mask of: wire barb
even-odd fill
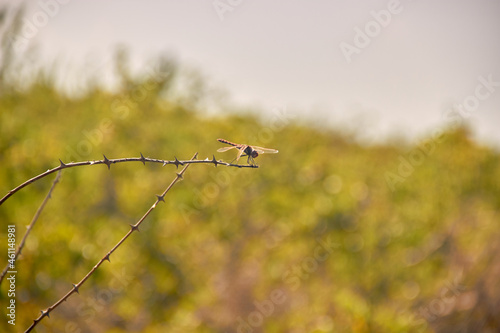
[[[173,163],[178,169],[179,165],[184,165],[184,163],[178,160],[177,157],[174,156],[175,159]]]
[[[216,168],[218,164],[222,164],[220,163],[216,160],[216,159],[214,155],[213,154],[213,159],[211,161],[214,165]]]
[[[42,318],[45,316],[47,316],[49,319],[50,317],[48,308],[47,310],[41,310]]]
[[[110,169],[111,161],[103,154],[104,159],[103,163],[107,165],[109,171]]]

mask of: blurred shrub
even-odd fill
[[[231,161],[232,153],[217,154],[217,137],[280,149],[280,154],[258,157],[259,169],[233,169],[194,164],[147,221],[139,234],[134,234],[85,284],[78,295],[74,295],[39,324],[39,332],[136,331],[265,332],[361,332],[454,331],[459,327],[472,332],[486,328],[497,331],[500,293],[497,282],[500,197],[500,160],[497,152],[474,142],[465,128],[449,130],[404,178],[399,173],[400,162],[422,146],[395,148],[389,144],[364,148],[350,136],[330,130],[314,128],[286,118],[260,118],[247,114],[206,117],[175,94],[178,66],[172,59],[160,58],[143,74],[129,74],[126,50],[120,49],[115,59],[120,86],[112,93],[91,82],[84,95],[71,98],[57,89],[49,74],[22,89],[15,82],[2,79],[0,98],[0,190],[5,193],[24,181],[58,164],[58,158],[66,162],[136,156],[188,159],[197,151],[201,158],[216,156]],[[131,164],[113,165],[109,171],[102,165],[66,170],[17,263],[17,327],[27,327],[35,317],[77,283],[143,214],[174,177],[174,166]],[[7,224],[16,224],[19,239],[50,186],[50,178],[35,183],[15,194],[0,209],[3,236]],[[389,172],[399,177],[392,191],[386,177]],[[9,58],[4,51],[2,72],[8,72]],[[7,299],[5,283],[0,290],[2,302]],[[0,253],[6,253],[6,241],[0,242]],[[7,330],[9,325],[2,319],[0,328]]]

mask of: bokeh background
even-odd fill
[[[500,168],[499,143],[500,70],[499,1],[399,1],[287,3],[231,1],[138,2],[126,1],[94,2],[44,0],[15,4],[0,1],[0,196],[26,180],[64,162],[143,156],[164,159],[213,158],[231,161],[236,152],[219,153],[217,138],[279,149],[279,154],[258,156],[258,170],[194,165],[134,234],[89,279],[80,289],[35,328],[39,332],[496,332],[500,329],[499,248]],[[142,216],[175,176],[176,167],[136,162],[65,169],[16,264],[16,327],[9,326],[6,315],[0,321],[1,331],[23,332],[42,310],[56,302],[99,261]],[[7,225],[16,224],[18,243],[50,187],[55,173],[22,189],[0,206],[2,268],[7,262]],[[9,299],[6,280],[0,287],[2,314]]]

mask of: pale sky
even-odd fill
[[[255,106],[265,113],[279,104],[301,117],[319,120],[337,127],[347,122],[359,124],[366,142],[378,141],[396,133],[415,138],[446,125],[445,113],[456,103],[469,104],[462,114],[475,130],[480,139],[500,147],[500,0],[445,0],[441,1],[419,0],[378,0],[364,1],[332,0],[300,1],[238,0],[128,1],[38,0],[30,2],[25,24],[35,24],[35,31],[24,30],[29,45],[38,45],[44,58],[61,61],[63,65],[92,63],[88,68],[106,68],[111,65],[113,51],[117,45],[127,45],[136,64],[144,67],[153,56],[163,53],[175,56],[181,65],[198,69],[211,84],[227,91],[233,103],[242,107]],[[66,71],[68,81],[72,71]]]

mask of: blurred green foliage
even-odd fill
[[[388,332],[469,331],[499,328],[498,254],[500,195],[500,154],[473,141],[465,128],[453,128],[409,147],[389,143],[367,147],[360,144],[351,136],[334,130],[302,124],[283,106],[263,118],[247,112],[207,117],[171,92],[178,75],[176,62],[160,58],[149,73],[135,77],[126,72],[126,52],[122,50],[116,61],[120,87],[113,93],[92,84],[84,95],[72,98],[57,90],[49,72],[42,75],[30,85],[22,88],[3,78],[0,96],[0,196],[24,181],[64,162],[138,156],[166,159],[189,159],[197,151],[200,159],[216,157],[230,162],[234,153],[217,153],[217,138],[279,149],[280,154],[258,156],[259,170],[193,165],[186,172],[184,180],[175,186],[142,225],[80,289],[37,326],[37,332],[264,332]],[[146,211],[175,176],[176,167],[137,163],[124,163],[107,167],[102,165],[66,169],[16,263],[16,331],[24,330],[45,309],[66,293],[105,255]],[[50,187],[55,174],[23,188],[0,206],[2,268],[6,261],[8,224],[16,224],[18,242]],[[7,302],[7,282],[0,289],[2,309]],[[0,320],[0,331],[12,330],[5,317]]]

